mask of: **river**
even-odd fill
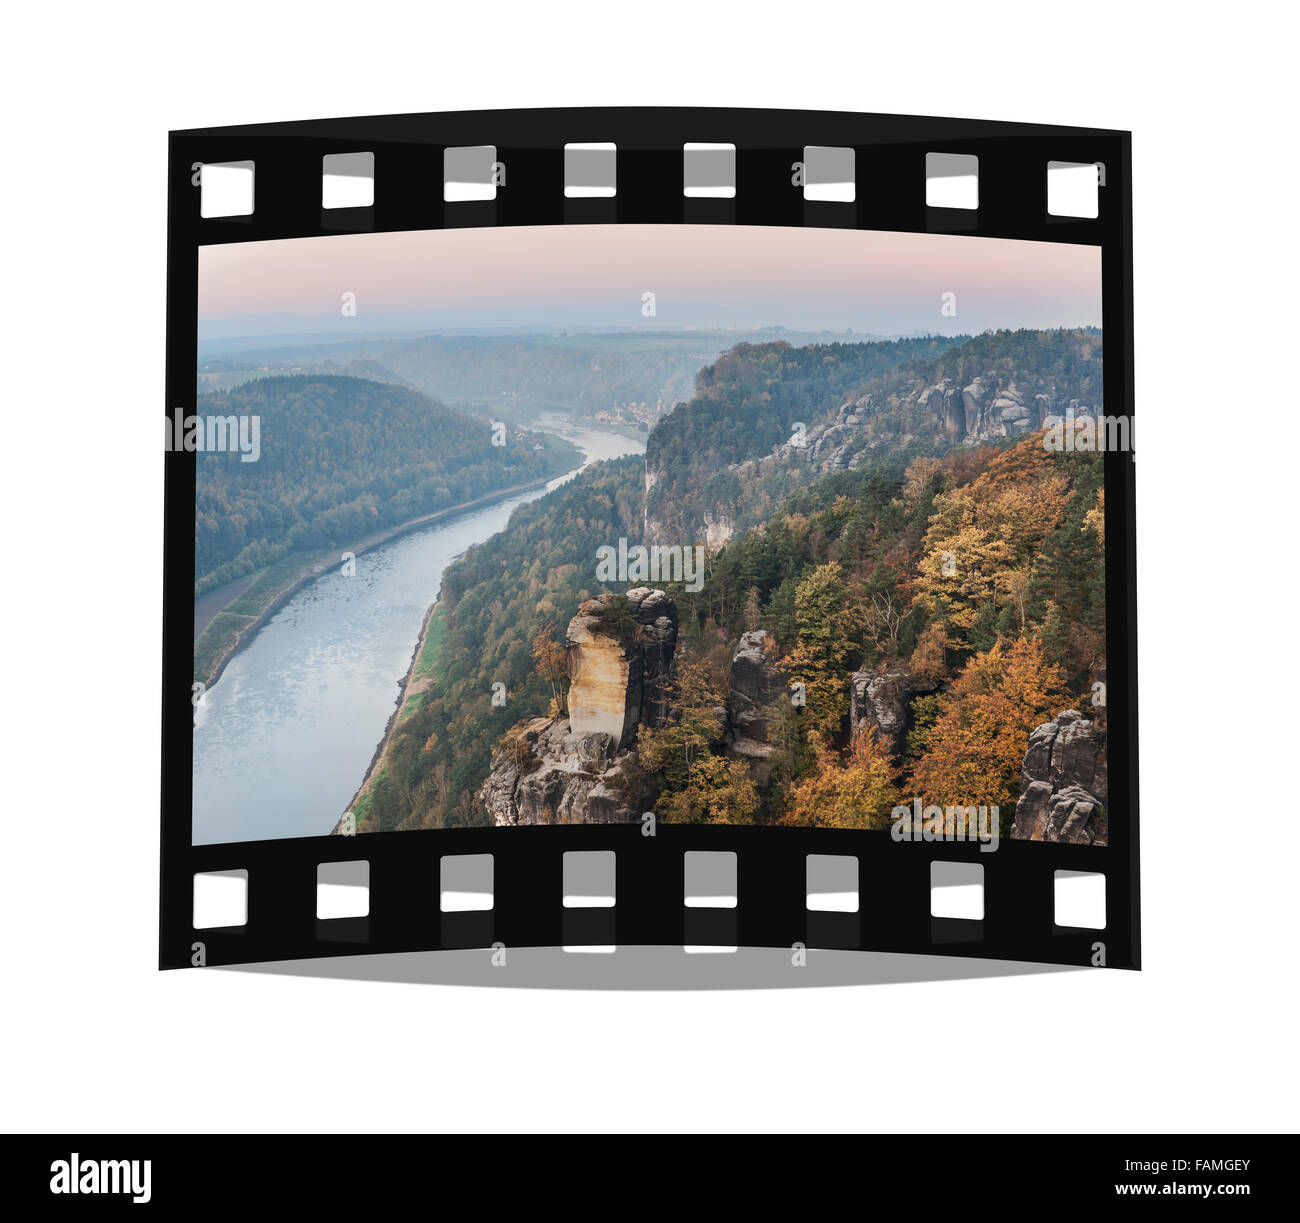
[[[579,467],[546,486],[415,529],[355,558],[355,576],[334,569],[304,586],[233,657],[195,711],[192,838],[194,844],[323,835],[330,831],[358,788],[391,716],[428,608],[438,592],[444,570],[456,556],[504,528],[513,509],[572,479]],[[567,437],[584,451],[587,463],[645,451],[642,440],[575,424],[552,414],[536,426]]]

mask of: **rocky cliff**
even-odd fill
[[[901,395],[868,394],[843,402],[832,419],[807,431],[800,439],[776,447],[777,458],[798,458],[822,472],[857,468],[871,450],[925,436],[945,445],[972,443],[1011,436],[1043,428],[1052,415],[1091,413],[1093,409],[1076,399],[1058,401],[1054,392],[1029,392],[1012,380],[1004,381],[993,375],[979,375],[963,386],[947,378],[931,385],[919,385]]]
[[[730,674],[730,719],[736,735],[765,743],[769,741],[769,723],[772,704],[786,695],[786,683],[776,668],[777,644],[765,630],[745,632],[734,650]]]
[[[639,818],[642,798],[634,749],[639,727],[662,725],[669,712],[666,685],[677,637],[677,608],[663,591],[637,587],[625,596],[606,594],[582,604],[565,632],[569,675],[568,716],[534,719],[513,727],[493,753],[491,771],[479,793],[496,825],[629,822]]]
[[[786,681],[777,668],[777,645],[765,630],[745,632],[734,650],[730,672],[730,697],[726,720],[728,753],[749,763],[755,782],[765,786],[770,779],[772,754],[772,720],[775,702],[789,698]]]
[[[607,735],[614,750],[631,745],[643,716],[653,724],[667,714],[664,688],[676,642],[678,609],[664,591],[636,587],[625,596],[607,595],[583,603],[567,628],[566,641],[570,679],[569,718],[574,732]]]
[[[1070,708],[1032,731],[1022,767],[1022,791],[1017,804],[1011,838],[1102,845],[1107,844],[1107,762],[1105,734],[1097,724],[1084,718],[1080,712]]]
[[[859,671],[850,676],[850,716],[851,734],[855,739],[859,733],[874,727],[880,747],[893,758],[899,759],[905,750],[907,737],[913,721],[911,703],[916,696],[937,691],[940,685],[916,676],[902,666],[879,671]]]
[[[1044,394],[1030,395],[1020,390],[1014,381],[1002,383],[995,377],[980,375],[963,388],[948,379],[922,390],[916,403],[924,410],[933,429],[938,428],[950,439],[971,441],[1010,436],[1039,428],[1053,411],[1051,396]]]

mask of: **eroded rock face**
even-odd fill
[[[944,382],[927,388],[918,397],[917,403],[933,421],[946,440],[956,441],[965,437],[966,425],[966,416],[961,390],[954,385]]]
[[[729,514],[724,510],[718,510],[715,514],[706,510],[704,514],[705,542],[709,549],[717,549],[723,546],[732,538],[735,528],[734,522]]]
[[[765,630],[744,632],[734,652],[730,672],[731,706],[731,723],[738,738],[751,739],[764,744],[769,743],[769,721],[772,705],[785,695],[785,682],[776,668],[776,654],[773,640]]]
[[[879,672],[861,671],[850,676],[850,725],[853,738],[870,727],[875,729],[879,746],[892,757],[899,758],[906,747],[906,739],[912,723],[911,702],[916,696],[936,691],[938,687],[934,682],[919,678],[902,667]]]
[[[786,683],[776,666],[777,655],[773,640],[765,630],[744,632],[734,652],[730,672],[730,708],[724,711],[723,731],[726,735],[728,754],[746,763],[756,784],[764,788],[770,782],[775,749],[771,742],[773,706],[787,695]]]
[[[1037,727],[1031,734],[1022,767],[1022,791],[1018,801],[1011,834],[1011,838],[1102,845],[1107,843],[1106,807],[1108,792],[1106,741],[1101,729],[1075,709],[1063,710],[1056,718]]]
[[[584,603],[568,626],[566,641],[570,674],[569,717],[537,718],[512,728],[493,752],[491,771],[479,795],[497,826],[528,824],[621,823],[636,821],[641,813],[641,781],[633,745],[640,726],[662,725],[669,713],[665,687],[676,642],[677,609],[665,592],[638,587],[622,600],[610,594]]]
[[[875,393],[842,403],[833,419],[806,431],[797,444],[787,441],[773,450],[778,458],[794,457],[824,472],[857,468],[875,447],[909,441],[915,436],[927,436],[945,445],[970,443],[1026,433],[1043,427],[1050,416],[1072,411],[1077,415],[1091,414],[1092,409],[1075,401],[1057,403],[1054,394],[1028,392],[1012,381],[1003,382],[999,376],[991,373],[978,375],[965,385],[948,378],[928,386],[919,383],[891,404]]]
[[[619,746],[639,715],[639,675],[633,680],[632,669],[636,659],[615,639],[591,627],[598,624],[600,612],[598,608],[593,615],[580,614],[570,622],[566,635],[566,643],[571,684],[568,698],[571,728],[579,733],[602,735]]]
[[[628,777],[634,774],[632,753],[611,755],[606,735],[573,733],[566,718],[538,718],[514,728],[493,754],[491,771],[479,794],[497,826],[541,824],[611,823],[629,822],[639,817],[636,789]]]
[[[670,668],[677,635],[677,610],[674,602],[662,591],[642,587],[629,591],[624,600],[609,594],[583,603],[565,632],[570,677],[569,720],[573,732],[607,735],[616,748],[629,747],[643,718],[651,725],[660,725],[668,709],[663,685]]]

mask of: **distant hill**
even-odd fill
[[[345,376],[300,375],[257,379],[230,390],[198,396],[196,415],[256,415],[260,420],[260,454],[256,462],[243,463],[236,454],[199,454],[196,494],[195,596],[285,557],[292,550],[342,546],[387,527],[503,489],[557,475],[577,464],[577,451],[558,439],[512,431],[503,446],[493,446],[490,422],[452,410],[411,389]]]
[[[776,327],[752,331],[711,330],[667,331],[642,330],[549,334],[439,335],[292,345],[220,351],[199,362],[198,391],[231,388],[259,377],[303,374],[350,375],[412,387],[451,406],[487,411],[507,421],[529,422],[545,411],[559,411],[584,419],[646,430],[680,403],[693,397],[697,372],[738,344],[783,340],[795,345],[843,341],[845,334],[793,332]]]
[[[992,332],[973,337],[931,337],[854,345],[838,344],[797,348],[781,343],[737,346],[700,373],[695,396],[657,424],[647,443],[646,542],[704,541],[714,545],[763,520],[787,495],[826,473],[857,468],[888,452],[901,459],[941,452],[956,444],[992,441],[1037,429],[1048,414],[1068,411],[1070,404],[1099,407],[1102,401],[1102,336],[1098,329]]]

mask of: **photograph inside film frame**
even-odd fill
[[[195,452],[192,844],[415,830],[644,823],[870,830],[915,841],[1109,843],[1104,452],[1128,447],[1127,422],[1104,417],[1101,248],[1089,245],[839,229],[622,224],[367,233],[200,246],[195,412],[168,419],[168,446]]]

